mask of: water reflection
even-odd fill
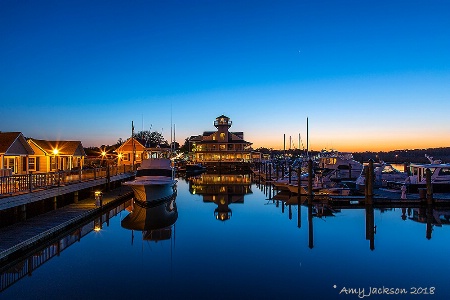
[[[203,202],[215,203],[217,207],[214,211],[214,215],[217,220],[224,221],[229,220],[232,215],[232,211],[229,207],[230,204],[237,203],[244,203],[244,196],[252,193],[251,188],[252,183],[251,174],[218,174],[204,173],[199,176],[189,178],[189,193],[203,196]]]
[[[269,202],[273,203],[278,209],[281,205],[281,213],[284,214],[287,206],[289,219],[292,219],[292,206],[298,206],[297,223],[298,228],[302,228],[301,211],[301,207],[307,207],[308,225],[308,245],[311,250],[314,246],[313,218],[325,219],[326,218],[339,216],[339,214],[346,210],[364,209],[365,215],[365,238],[369,243],[369,250],[375,250],[375,236],[377,232],[377,226],[375,223],[375,210],[379,211],[381,214],[390,211],[394,211],[401,208],[401,219],[405,221],[408,220],[425,224],[425,236],[428,240],[432,238],[432,233],[435,226],[440,227],[450,224],[450,208],[440,205],[420,204],[410,207],[397,207],[390,205],[364,204],[356,204],[349,200],[347,204],[340,203],[336,204],[328,199],[316,199],[310,202],[308,200],[308,196],[300,195],[293,195],[288,191],[278,191],[268,185],[258,184],[256,185],[266,196],[269,195]]]
[[[125,207],[129,206],[130,201],[127,201],[108,211],[94,217],[85,224],[75,229],[68,229],[69,233],[65,232],[49,241],[39,244],[32,250],[17,259],[6,262],[0,269],[0,293],[24,277],[31,276],[34,271],[52,258],[60,256],[61,253],[72,245],[80,241],[80,240],[91,232],[100,232],[104,225],[109,226],[109,220],[125,209]]]
[[[172,236],[172,228],[178,217],[178,213],[175,200],[177,195],[175,193],[172,198],[168,200],[160,202],[143,202],[135,200],[131,202],[133,203],[126,209],[131,212],[121,222],[121,226],[124,228],[132,231],[132,244],[134,240],[134,231],[142,231],[142,240],[157,242],[163,240],[169,240]]]

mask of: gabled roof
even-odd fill
[[[32,139],[27,140],[31,143],[33,143],[47,155],[53,155],[54,148],[58,150],[58,155],[63,156],[86,156],[85,152],[82,146],[81,141],[51,141]]]
[[[133,140],[134,139],[130,138],[126,141],[119,147],[115,150],[116,153],[125,152],[132,152],[133,150],[132,142]],[[142,151],[145,149],[144,145],[143,145],[135,138],[134,137],[135,146],[135,150]]]
[[[0,154],[11,155],[25,155],[34,154],[33,150],[27,143],[25,138],[21,132],[0,132]]]

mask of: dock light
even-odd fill
[[[97,191],[94,193],[95,197],[95,205],[98,207],[102,207],[103,195],[101,191]]]
[[[59,151],[59,150],[55,148],[54,150],[53,148],[53,153],[54,155],[58,155]]]
[[[106,152],[104,151],[103,150],[101,154],[104,158],[106,156]]]

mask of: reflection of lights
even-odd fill
[[[94,227],[94,231],[97,232],[101,231],[101,229],[102,229],[100,225],[97,225]]]

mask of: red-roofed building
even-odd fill
[[[0,177],[9,175],[18,174],[28,174],[29,170],[28,160],[30,155],[34,155],[34,152],[27,142],[26,139],[21,132],[0,132]]]

